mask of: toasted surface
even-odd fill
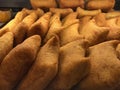
[[[84,8],[84,2],[85,4],[84,0],[73,0],[75,1],[71,0],[59,0],[60,9],[61,8],[71,8],[80,7]]]
[[[36,36],[31,37],[27,39],[21,44],[20,44],[10,51],[9,53],[4,59],[1,64],[0,69],[0,90],[13,90],[19,82],[27,72],[33,63],[36,57],[36,55],[39,49],[41,40],[39,36],[36,35]]]
[[[88,0],[88,2],[86,6],[87,9],[96,10],[96,9],[100,9],[106,12],[110,10],[114,7],[115,3],[115,0]]]
[[[74,41],[60,48],[60,55],[59,68],[58,68],[59,70],[57,75],[56,76],[46,89],[46,90],[50,89],[48,90],[68,90],[70,89],[75,85],[84,77],[89,73],[89,65],[90,67],[89,59],[87,58],[85,58],[85,54],[87,42],[83,40],[78,40]]]
[[[37,35],[35,34],[42,36],[40,37],[44,38],[47,32],[48,32],[50,19],[52,14],[51,12],[48,12],[46,13],[42,16],[35,22],[31,25],[27,33],[28,38],[29,37],[33,35]]]
[[[58,64],[59,48],[59,41],[57,36],[54,36],[49,40],[48,41],[43,47],[42,46],[38,54],[35,62],[31,68],[28,73],[22,81],[18,87],[17,90],[34,90],[32,89],[39,90],[44,90],[46,87],[56,75],[58,71]]]
[[[57,7],[56,1],[54,0],[30,0],[31,4],[34,9],[41,8],[48,8]]]
[[[90,73],[85,79],[83,79],[75,90],[118,90],[120,81],[119,74],[120,76],[120,61],[116,52],[116,48],[117,46],[120,42],[120,41],[116,40],[111,40],[113,41],[109,41],[101,43],[97,45],[93,46],[89,48],[89,53],[88,57],[89,56],[91,60],[90,61],[91,64]],[[118,49],[117,49],[118,51],[120,50]]]
[[[90,45],[94,45],[103,41],[106,40],[107,34],[108,36],[109,28],[110,27],[103,26],[105,27],[101,27],[97,25],[94,19],[91,20],[84,25],[81,30],[79,30],[81,36],[82,34],[84,38],[88,40]]]
[[[0,36],[0,63],[1,63],[7,54],[12,50],[13,46],[14,36],[11,32],[9,32],[5,33],[1,38]]]
[[[56,13],[60,13],[62,17],[64,17],[68,15],[68,14],[73,12],[74,11],[70,8],[61,9],[59,8],[51,8],[48,10],[54,14]]]

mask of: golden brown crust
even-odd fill
[[[107,26],[110,28],[109,31],[107,38],[107,40],[114,40],[115,39],[120,40],[120,27],[117,23],[117,16],[116,18],[112,18],[107,20]]]
[[[94,17],[91,16],[83,16],[85,17],[81,17],[80,20],[79,33],[80,31],[84,26],[86,24]]]
[[[48,8],[57,7],[56,1],[54,0],[30,0],[31,4],[34,9],[41,8]]]
[[[104,13],[100,13],[98,14],[94,17],[95,21],[98,26],[103,27],[107,25],[107,21],[106,16]]]
[[[50,12],[48,12],[46,13],[37,20],[36,22],[31,25],[30,26],[30,27],[27,33],[27,37],[31,36],[36,34],[41,36],[43,39],[44,37],[48,31],[49,27],[49,24],[52,13]]]
[[[36,35],[36,36],[31,37],[27,39],[21,44],[20,44],[10,51],[9,54],[5,57],[0,66],[0,90],[13,90],[14,86],[15,88],[16,86],[23,77],[27,72],[31,66],[34,61],[36,57],[36,55],[39,49],[41,41],[40,37]]]
[[[76,23],[72,25],[67,28],[64,29],[60,31],[59,35],[60,39],[60,45],[62,46],[75,40],[83,38],[79,33],[79,23]]]
[[[97,45],[93,46],[89,48],[89,54],[91,66],[89,75],[81,81],[77,88],[74,90],[120,90],[118,89],[120,85],[119,82],[120,84],[120,77],[119,79],[120,73],[120,61],[117,55],[116,48],[116,47],[118,48],[117,49],[120,53],[119,49],[120,47],[117,47],[118,44],[120,43],[120,41],[116,40],[111,40],[113,41],[109,41],[101,43]]]
[[[85,56],[86,46],[87,42],[84,40],[77,40],[72,42],[68,44],[67,44],[64,46],[60,48],[60,53],[59,70],[57,75],[56,76],[46,89],[46,90],[50,89],[48,90],[69,90],[75,85],[84,77],[89,73],[89,67],[90,65],[89,60],[88,58],[84,58]],[[83,72],[84,70],[84,74]]]
[[[43,47],[42,46],[38,54],[35,62],[24,79],[22,81],[18,87],[17,90],[44,90],[46,87],[56,75],[58,71],[58,64],[59,48],[59,40],[57,36],[53,36]]]
[[[4,11],[0,10],[0,23],[4,23],[10,20],[12,15],[10,10],[8,11]]]
[[[74,11],[70,8],[61,9],[59,8],[51,8],[48,10],[54,14],[56,13],[60,13],[60,14],[62,18],[73,12]]]
[[[40,17],[41,16],[45,13],[44,12],[43,10],[39,8],[30,10],[31,9],[23,8],[22,11],[24,11],[28,14],[30,14],[34,12]]]
[[[90,45],[94,45],[103,41],[106,40],[107,34],[108,36],[109,28],[110,27],[103,26],[105,27],[101,27],[97,25],[94,19],[91,20],[84,25],[81,30],[79,30],[80,35],[83,35],[84,38],[88,40]]]
[[[110,11],[112,12],[105,13],[106,19],[111,19],[112,18],[119,17],[120,15],[120,11]]]
[[[4,58],[10,51],[10,49],[11,51],[13,47],[14,35],[10,32],[5,33],[1,38],[0,36],[0,64]]]
[[[62,23],[64,23],[61,25],[66,26],[68,26],[74,24],[74,23],[78,23],[79,21],[79,19],[77,19],[78,13],[77,12],[73,12],[67,15],[67,16],[62,19]]]
[[[60,18],[60,14],[58,13],[54,14],[51,18],[50,21],[49,25],[50,23],[49,28],[49,29],[44,39],[44,43],[48,41],[51,37],[60,32],[61,31],[60,27],[61,29],[62,25]]]
[[[27,23],[22,22],[18,24],[12,32],[14,35],[14,46],[15,46],[23,42],[26,37],[26,35],[28,28],[26,24]]]
[[[112,9],[114,7],[115,1],[116,0],[92,0],[88,1],[88,2],[86,6],[87,9],[93,10],[100,9],[104,11],[108,11]]]
[[[12,90],[15,86],[17,90],[71,90],[71,88],[77,84],[78,86],[77,90],[114,90],[120,86],[119,82],[120,82],[119,76],[120,76],[118,68],[118,63],[111,61],[114,60],[119,60],[120,50],[120,45],[118,45],[120,38],[120,12],[114,10],[107,13],[102,13],[101,8],[104,11],[109,9],[105,7],[110,5],[104,6],[104,2],[103,4],[104,8],[100,6],[98,10],[87,10],[80,8],[79,6],[75,12],[71,9],[80,3],[74,3],[81,0],[70,0],[69,2],[72,8],[66,8],[62,9],[58,8],[50,8],[50,11],[45,13],[36,7],[32,10],[24,9],[20,12],[18,12],[14,19],[11,20],[5,27],[1,28],[0,33],[0,90]],[[43,5],[48,5],[46,8],[50,5],[54,5],[48,2],[51,0],[38,0],[46,3]],[[103,0],[88,0],[88,2],[99,2]],[[60,1],[65,2],[63,6],[68,4],[68,0]],[[106,41],[113,39],[119,39],[112,41]],[[89,74],[92,75],[89,79]],[[42,45],[40,45],[42,39]],[[111,67],[115,69],[113,71]],[[75,5],[72,6],[73,2]],[[37,4],[42,4],[41,2]],[[12,40],[14,36],[14,41]],[[81,83],[78,85],[79,81]],[[39,48],[40,50],[38,54]]]
[[[15,17],[15,18],[8,22],[5,26],[1,28],[0,32],[0,36],[2,36],[4,33],[9,31],[12,32],[17,25],[27,16],[27,13],[23,11],[21,11],[17,13]]]
[[[85,10],[79,7],[77,9],[78,14],[78,18],[80,18],[84,16],[94,16],[102,12],[101,11],[100,9],[96,10]]]
[[[84,0],[59,0],[59,4],[60,8],[74,8],[79,7],[84,8]]]
[[[34,12],[30,14],[23,19],[22,22],[24,22],[28,27],[29,28],[38,18],[37,14]]]

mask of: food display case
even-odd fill
[[[0,24],[0,90],[120,90],[120,10],[120,0],[112,0],[112,4],[109,0],[0,0],[0,8],[3,12],[7,11],[8,15],[11,16],[9,20]],[[103,3],[104,1],[108,3],[108,4]],[[99,5],[94,3],[99,2]],[[2,13],[1,16],[6,13]]]

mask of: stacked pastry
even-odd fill
[[[57,8],[55,7],[63,8],[74,8],[78,7],[85,8],[89,10],[93,10],[100,9],[103,11],[107,11],[111,10],[114,6],[115,2],[115,0],[30,0],[31,4],[34,9],[39,8]]]
[[[106,13],[102,11],[109,10],[101,7],[101,3],[100,6],[94,10],[86,10],[78,6],[75,12],[70,8],[66,8],[62,9],[58,8],[50,8],[48,13],[39,8],[35,10],[29,10],[25,8],[21,11],[17,13],[15,17],[2,28],[0,30],[0,90],[119,90],[120,84],[120,24],[120,11],[110,11]],[[88,4],[94,2],[102,2],[102,0],[87,0]],[[66,0],[60,0],[60,2],[64,2]],[[45,1],[43,5],[47,5]]]
[[[0,11],[0,23],[4,23],[8,22],[11,18],[12,15],[11,10],[5,10],[7,11],[3,10],[5,11],[1,10]]]

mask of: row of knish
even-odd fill
[[[119,77],[118,79],[119,73],[119,50],[120,26],[120,20],[119,16],[120,16],[119,12],[114,11],[107,13],[102,13],[100,12],[96,14],[92,13],[95,11],[88,11],[78,8],[76,12],[71,12],[66,14],[66,9],[53,9],[58,11],[54,15],[52,11],[45,13],[40,9],[36,10],[31,10],[23,9],[20,13],[19,11],[13,20],[12,20],[0,30],[0,53],[1,57],[0,60],[1,64],[0,69],[0,90],[11,90],[15,88],[19,90],[44,90],[47,86],[47,90],[66,90],[70,89],[75,85],[79,83],[80,81],[85,79],[85,83],[78,85],[77,90],[113,90],[117,88],[119,89]],[[89,48],[91,50],[88,50],[88,46],[94,46]],[[94,83],[89,82],[94,80]],[[112,39],[113,41],[107,41]],[[103,72],[105,68],[106,72]],[[83,78],[87,76],[89,78]],[[105,81],[107,83],[101,83]],[[101,70],[101,72],[97,71]],[[81,14],[82,11],[82,17]],[[114,40],[113,39],[118,39]]]
[[[115,4],[115,0],[30,0],[31,4],[34,9],[39,8],[54,8],[58,7],[63,8],[74,8],[78,7],[85,8],[89,10],[93,10],[100,9],[106,12],[107,11],[111,10],[114,6]]]

